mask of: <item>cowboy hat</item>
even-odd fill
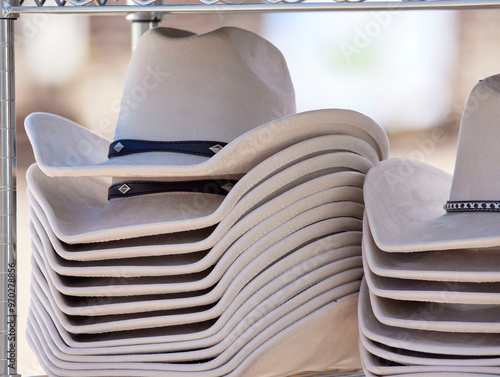
[[[85,276],[86,266],[91,267],[93,276],[104,275],[113,276],[120,272],[127,277],[139,268],[138,274],[155,274],[155,270],[162,269],[163,273],[177,274],[185,271],[182,266],[189,263],[197,263],[199,269],[214,263],[231,244],[267,218],[283,210],[293,216],[318,205],[326,195],[330,195],[333,201],[351,201],[363,203],[362,194],[363,174],[356,172],[339,172],[318,177],[290,189],[260,206],[248,212],[233,225],[228,225],[226,221],[235,217],[230,215],[224,218],[211,233],[208,237],[200,238],[197,231],[184,232],[102,243],[69,245],[62,242],[53,233],[43,212],[27,190],[31,205],[31,220],[36,231],[36,237],[40,237],[45,248],[53,257],[47,257],[56,271],[62,274],[75,276],[80,275]],[[153,260],[154,265],[141,269],[131,263],[139,256],[142,261]],[[244,199],[237,204],[232,214],[237,211],[236,207],[246,204]],[[170,261],[177,266],[166,269]],[[158,257],[147,259],[143,257]],[[104,267],[110,265],[111,269]],[[130,265],[130,269],[125,268]]]
[[[74,261],[61,258],[55,251],[49,237],[41,226],[37,217],[31,216],[31,228],[32,239],[37,246],[38,250],[42,250],[49,268],[53,269],[57,274],[68,276],[88,276],[127,277],[175,275],[196,273],[212,267],[226,252],[231,245],[244,235],[256,234],[255,228],[263,228],[256,225],[243,234],[231,228],[212,249],[197,252],[150,257],[128,258],[99,261]],[[281,224],[289,218],[297,216],[303,212],[330,202],[353,202],[362,204],[362,188],[341,186],[323,190],[300,199],[271,215],[261,218],[261,222],[270,223],[269,231]],[[335,174],[331,174],[333,184]],[[269,221],[272,217],[275,221]],[[241,224],[245,224],[244,219]],[[104,254],[107,249],[103,249]]]
[[[152,341],[143,345],[98,347],[90,343],[84,348],[69,346],[71,336],[57,321],[57,316],[49,314],[50,306],[38,306],[32,311],[41,327],[48,329],[48,333],[53,339],[59,349],[67,354],[78,355],[89,355],[126,354],[129,361],[151,361],[155,358],[152,354],[183,351],[183,355],[169,356],[172,361],[186,356],[186,351],[210,347],[234,338],[266,313],[273,311],[287,302],[295,302],[295,297],[305,290],[323,280],[332,276],[336,270],[343,272],[335,273],[339,286],[350,279],[359,278],[360,268],[343,271],[345,264],[343,259],[358,255],[355,247],[346,247],[338,249],[332,249],[323,254],[317,254],[299,263],[295,259],[289,258],[289,264],[298,263],[265,285],[252,294],[250,287],[244,289],[217,320],[224,324],[219,330],[194,339],[157,342]],[[242,307],[249,304],[248,299],[261,301],[256,307],[246,311]],[[303,253],[319,248],[317,241],[315,248],[307,247],[303,249]],[[145,352],[149,352],[150,356],[131,356],[136,353],[141,355]],[[276,271],[269,272],[263,274],[274,274]],[[192,338],[193,332],[187,332]],[[328,273],[326,278],[322,272]],[[34,279],[39,279],[35,274]],[[273,314],[275,320],[277,314]],[[316,267],[311,269],[312,264]]]
[[[265,347],[267,342],[272,341],[274,337],[294,337],[305,328],[310,335],[306,338],[309,343],[315,336],[324,339],[325,328],[316,320],[319,315],[324,322],[328,318],[333,322],[347,324],[348,321],[351,326],[344,326],[344,333],[350,333],[356,326],[352,326],[353,316],[346,316],[345,302],[349,302],[349,307],[355,303],[359,282],[340,286],[336,286],[316,296],[304,304],[284,315],[278,322],[255,335],[249,342],[243,334],[242,348],[226,362],[223,354],[218,357],[223,360],[222,365],[216,365],[221,362],[216,358],[208,362],[209,365],[215,364],[215,369],[201,370],[200,365],[196,364],[141,363],[137,364],[115,363],[115,369],[111,369],[109,363],[73,363],[60,360],[52,354],[50,348],[42,347],[36,331],[28,329],[28,337],[32,346],[40,357],[43,363],[51,372],[59,374],[60,368],[64,368],[66,374],[73,376],[101,376],[116,375],[119,370],[123,376],[146,375],[155,375],[184,376],[194,375],[213,376],[230,373],[248,357],[257,352],[262,357],[263,353],[259,352],[260,347]],[[325,363],[325,353],[319,358],[314,358],[313,364]],[[327,351],[330,356],[328,365],[333,364],[336,356]],[[281,342],[274,343],[275,348],[279,343],[289,351],[288,343]],[[314,292],[322,285],[311,288]],[[325,310],[329,311],[329,317],[325,317]],[[143,369],[133,370],[134,365]],[[305,360],[301,358],[302,363],[309,359],[310,355]],[[310,351],[317,353],[317,348]],[[230,348],[225,353],[231,353]],[[333,331],[327,336],[331,337]],[[339,310],[341,306],[343,310]]]
[[[338,267],[333,266],[335,262],[325,265],[326,268],[320,268],[317,275],[312,272],[307,273],[301,277],[301,291],[297,290],[296,283],[286,285],[285,289],[295,290],[297,295],[271,311],[264,321],[259,320],[265,316],[263,312],[250,324],[245,322],[250,321],[250,317],[245,317],[239,326],[234,327],[225,337],[218,336],[199,340],[191,343],[191,348],[186,348],[186,342],[183,348],[175,344],[165,344],[158,345],[153,353],[149,345],[143,345],[142,350],[132,354],[116,354],[111,352],[114,350],[106,350],[104,355],[94,348],[85,348],[86,353],[76,352],[64,343],[53,324],[48,326],[53,330],[47,332],[42,319],[37,326],[43,331],[39,332],[54,342],[51,347],[54,353],[60,353],[63,360],[86,362],[90,362],[93,356],[95,362],[181,362],[200,360],[206,360],[216,356],[228,348],[235,348],[235,341],[241,345],[241,335],[250,328],[255,334],[270,326],[290,311],[308,301],[305,291],[317,291],[321,286],[324,292],[327,286],[331,289],[333,283],[339,286],[359,280],[362,275],[359,268],[355,271],[347,270],[341,273],[328,275],[329,265],[333,265],[332,272]],[[306,277],[313,282],[304,284]],[[34,319],[30,322],[38,322],[34,313]],[[328,281],[328,285],[324,285]]]
[[[407,253],[385,252],[377,246],[370,231],[370,226],[365,215],[363,222],[364,235],[363,242],[364,257],[366,257],[366,264],[373,273],[379,276],[400,279],[410,279],[432,281],[445,281],[477,283],[484,282],[500,282],[500,277],[496,266],[500,265],[500,255],[496,248],[480,249],[481,258],[478,258],[478,249],[464,249],[434,250],[430,252]]]
[[[498,163],[500,150],[496,144],[498,130],[497,122],[500,100],[500,74],[480,81],[473,89],[467,102],[461,122],[454,177],[421,162],[403,159],[392,159],[383,162],[368,173],[364,187],[367,212],[371,229],[375,242],[379,248],[387,252],[412,252],[426,250],[437,250],[496,247],[500,246],[499,229],[499,222],[495,220],[498,212],[500,196],[496,183],[500,177],[500,171]]]
[[[87,354],[95,352],[102,354],[125,354],[145,352],[166,352],[190,349],[193,344],[203,344],[207,346],[218,342],[227,337],[234,329],[243,326],[249,326],[257,319],[288,301],[315,282],[315,278],[306,273],[291,284],[289,278],[295,279],[295,274],[275,277],[273,281],[253,293],[253,282],[246,287],[215,322],[207,322],[182,326],[177,329],[176,326],[135,331],[130,331],[109,333],[105,338],[86,334],[75,336],[64,329],[58,320],[49,300],[45,295],[32,297],[33,304],[31,308],[41,317],[46,326],[53,325],[63,340],[75,354]],[[359,253],[359,246],[350,246],[342,247],[338,235],[333,235],[317,241],[303,248],[304,252],[311,254],[312,261],[307,261],[308,265],[318,266],[322,264],[323,258],[329,254],[322,254],[325,249],[337,250],[339,254],[348,257],[352,252]],[[360,236],[358,232],[357,237],[359,242]],[[281,288],[287,285],[287,289]]]
[[[382,344],[393,347],[422,352],[437,353],[435,354],[444,353],[449,355],[466,356],[493,356],[500,355],[500,337],[494,333],[467,333],[431,331],[426,329],[415,329],[396,327],[386,325],[378,321],[373,312],[367,285],[363,283],[360,289],[358,312],[359,326],[360,332],[373,341]]]
[[[59,310],[66,314],[76,316],[93,316],[118,314],[143,313],[162,310],[170,310],[186,308],[194,308],[193,312],[198,312],[200,307],[215,303],[220,306],[229,305],[241,293],[247,282],[248,277],[254,274],[251,268],[246,268],[232,280],[223,277],[213,288],[181,294],[168,294],[153,296],[149,295],[129,296],[123,296],[77,300],[72,296],[68,297],[60,293],[53,282],[54,278],[47,267],[42,263],[33,263],[33,277],[41,288],[48,289],[54,302]],[[308,250],[312,248],[301,248],[273,265],[253,279],[252,289],[257,290],[266,284],[275,276],[285,274],[290,268],[290,263],[299,264],[305,260],[304,250]],[[338,274],[345,270],[360,267],[362,258],[358,255],[344,256],[337,249],[321,256],[322,261],[330,258],[343,257],[331,272]],[[305,265],[302,269],[303,273],[309,272]],[[248,287],[245,294],[252,294]],[[351,249],[345,250],[352,253]]]
[[[395,300],[379,297],[370,292],[370,296],[373,310],[376,317],[380,322],[390,326],[417,329],[423,329],[446,332],[500,333],[500,325],[498,321],[500,314],[500,308],[496,305],[490,306],[486,305],[468,304],[431,303],[410,301]]]
[[[407,364],[409,360],[418,363],[420,358],[409,356],[405,356],[398,353],[398,350],[387,350],[382,346],[372,342],[360,333],[360,352],[363,359],[363,363],[366,369],[373,373],[380,374],[386,376],[399,374],[412,376],[415,373],[428,373],[429,376],[439,372],[446,373],[467,373],[476,374],[484,376],[484,374],[497,375],[500,373],[500,367],[496,366],[484,366],[474,365],[477,361],[476,359],[472,360],[461,360],[456,358],[450,360],[436,359],[436,355],[422,360],[436,361],[436,365]],[[458,361],[469,365],[456,365]],[[446,364],[449,360],[451,364]]]
[[[51,114],[35,113],[26,118],[26,130],[32,144],[36,160],[48,176],[172,177],[199,177],[244,174],[259,162],[280,150],[303,139],[330,133],[329,123],[349,124],[353,121],[359,126],[358,133],[373,135],[380,159],[387,157],[387,136],[373,121],[360,114],[347,111],[327,110],[295,115],[295,97],[287,66],[281,53],[270,43],[253,33],[233,27],[224,27],[205,34],[184,36],[174,29],[158,28],[146,32],[139,42],[128,68],[113,142],[99,136],[68,120]]]
[[[158,327],[177,324],[185,324],[213,319],[221,315],[230,303],[230,300],[225,299],[212,305],[208,304],[198,307],[186,309],[182,315],[174,311],[165,310],[161,312],[156,312],[155,316],[141,317],[137,315],[116,314],[102,318],[98,316],[85,318],[61,316],[60,320],[71,333],[93,333],[136,329],[141,328]],[[253,261],[247,268],[243,268],[244,259],[240,261],[223,276],[224,280],[234,279],[237,273],[243,270],[242,277],[237,276],[235,285],[243,280],[251,279],[251,275],[255,276],[266,266],[287,254],[287,250],[292,251],[293,245],[302,239],[305,243],[304,233],[311,234],[310,240],[327,235],[324,229],[327,225],[332,226],[332,222],[324,221],[317,228],[310,226],[302,229],[291,236],[275,244],[264,253]],[[205,281],[210,281],[213,274],[209,274],[209,280],[172,284],[165,283],[158,288],[151,284],[148,291],[141,287],[145,294],[154,294],[156,290],[179,292],[189,292],[211,287],[211,285],[219,282],[220,278],[208,285]],[[114,288],[122,296],[133,290],[129,286],[119,285]],[[154,305],[154,303],[143,303],[144,311],[148,311],[148,305]],[[91,291],[92,286],[79,286],[82,292],[87,287]],[[109,294],[103,286],[101,292]],[[36,294],[43,294],[43,290],[39,290]],[[90,296],[90,294],[84,292],[84,296]],[[52,300],[55,307],[58,303]],[[149,278],[144,284],[148,282],[153,278]],[[168,277],[161,277],[168,281]],[[136,289],[133,293],[139,289],[131,286]],[[167,300],[166,305],[170,305]],[[295,248],[299,247],[299,243]]]
[[[110,184],[92,177],[63,177],[51,178],[47,176],[34,164],[28,169],[27,178],[30,191],[46,216],[51,228],[59,239],[67,243],[98,242],[198,229],[214,225],[222,221],[245,195],[249,196],[247,210],[263,202],[266,195],[274,196],[286,190],[288,184],[298,185],[319,175],[328,173],[328,169],[353,170],[365,173],[374,165],[371,161],[355,153],[332,151],[327,138],[322,137],[304,141],[277,153],[253,169],[234,185],[227,196],[196,192],[173,192],[149,194],[129,197],[118,197],[108,201],[107,195]]]
[[[460,358],[455,355],[447,355],[441,352],[436,354],[423,352],[417,352],[400,348],[396,348],[376,343],[364,336],[364,334],[360,333],[360,339],[363,346],[367,351],[378,358],[384,359],[393,365],[387,367],[393,368],[392,373],[407,373],[427,371],[467,372],[500,373],[500,357],[479,357],[470,356],[466,358]],[[406,365],[399,372],[395,366],[399,364]],[[417,369],[422,368],[422,370]]]

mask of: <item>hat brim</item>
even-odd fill
[[[365,247],[363,250],[363,262],[365,277],[370,291],[377,296],[397,300],[417,301],[443,303],[479,304],[486,305],[500,305],[500,283],[485,283],[446,281],[432,281],[398,278],[390,278],[376,275],[370,269],[368,264],[366,254],[369,253]]]
[[[245,289],[245,294],[249,295],[254,293],[251,289],[256,290],[273,280],[275,276],[282,274],[296,264],[300,264],[309,258],[307,251],[312,254],[322,247],[321,243],[314,243],[313,245],[300,248],[263,272],[254,280],[255,274],[250,263],[248,268],[242,269],[240,274],[231,279],[231,272],[221,278],[220,283],[207,289],[174,294],[126,296],[110,296],[105,298],[75,301],[74,297],[67,297],[58,291],[53,281],[57,279],[50,271],[40,258],[36,259],[37,263],[33,264],[33,276],[40,287],[50,289],[51,295],[58,308],[65,314],[77,316],[91,316],[121,314],[142,313],[163,310],[169,310],[185,308],[197,308],[204,305],[209,305],[217,302],[221,306],[228,305]],[[361,267],[361,258],[356,247],[345,247],[344,250],[331,250],[313,260],[309,260],[309,264],[316,263],[319,269],[323,263],[333,263],[338,257],[342,260],[335,266],[331,266],[330,270],[340,274],[343,270]],[[309,272],[306,265],[300,270],[304,273]],[[245,288],[248,282],[252,282],[249,287]],[[328,245],[326,241],[322,240],[324,245]],[[284,277],[281,283],[284,284]]]
[[[234,286],[238,287],[252,279],[270,264],[306,243],[314,239],[323,237],[336,231],[324,229],[328,227],[335,229],[334,221],[323,221],[320,225],[307,227],[296,232],[296,236],[287,237],[263,252],[257,257],[248,252],[226,271],[210,271],[207,278],[183,283],[167,283],[172,277],[150,278],[141,278],[141,285],[133,279],[120,279],[108,288],[106,285],[93,286],[98,278],[79,278],[77,287],[57,286],[54,280],[55,291],[60,293],[75,292],[75,296],[109,297],[118,296],[148,295],[198,291],[210,288],[217,283],[229,285],[228,281],[235,280]],[[97,317],[91,317],[86,319],[62,316],[60,320],[65,323],[68,331],[75,333],[118,331],[137,328],[159,327],[168,325],[192,323],[213,319],[220,315],[230,303],[230,300],[219,301],[212,309],[209,302],[203,307],[196,307],[191,314],[180,315],[180,313],[166,311],[162,314],[157,312],[154,318],[143,319],[133,315],[119,315],[107,316],[106,321]],[[355,234],[341,233],[339,242],[345,242],[344,246],[352,246]],[[154,305],[154,303],[145,304],[140,309],[147,312],[148,305]],[[201,301],[211,298],[210,292],[204,297],[202,292]],[[50,292],[46,289],[39,289],[37,295],[42,295],[44,291]],[[39,256],[36,262],[41,266],[43,262]],[[60,310],[54,300],[54,310]],[[304,234],[309,234],[311,238],[304,238]],[[257,247],[252,247],[253,251],[259,251]],[[109,279],[104,279],[103,283],[109,283]],[[163,305],[171,305],[166,300]],[[185,299],[186,303],[190,303],[189,299]],[[36,259],[36,249],[33,254]],[[68,283],[66,278],[62,283]],[[195,297],[190,299],[195,302]],[[126,302],[135,299],[130,298]]]
[[[119,296],[151,294],[161,294],[194,291],[208,288],[216,283],[237,260],[241,267],[242,260],[251,260],[258,257],[269,248],[282,241],[292,250],[307,240],[311,240],[312,235],[325,236],[343,231],[361,230],[361,221],[363,209],[363,205],[355,202],[334,202],[310,209],[299,215],[283,223],[274,229],[269,223],[281,216],[286,216],[286,212],[270,220],[263,222],[254,230],[247,233],[230,246],[214,267],[190,275],[148,276],[140,278],[117,278],[111,279],[104,277],[67,277],[59,280],[54,270],[48,269],[54,277],[54,282],[61,293],[73,296]],[[41,245],[35,245],[34,252],[41,256],[45,251]],[[297,245],[289,244],[288,236],[292,236]],[[305,233],[306,227],[311,233]],[[271,232],[266,227],[272,228]],[[285,249],[281,252],[286,253]]]
[[[100,242],[205,228],[216,224],[223,220],[241,199],[247,200],[247,211],[292,187],[319,176],[338,171],[355,171],[366,173],[374,165],[371,161],[354,153],[332,151],[328,145],[328,137],[304,141],[278,153],[253,169],[235,184],[227,196],[199,193],[178,192],[137,196],[107,200],[108,183],[96,178],[82,177],[65,177],[51,178],[45,175],[35,164],[28,169],[27,176],[29,190],[45,214],[52,230],[58,238],[67,243]]]
[[[500,367],[496,366],[480,366],[481,359],[475,359],[461,360],[456,358],[452,359],[442,359],[437,355],[429,355],[429,358],[421,358],[402,355],[397,352],[403,352],[403,350],[397,349],[391,351],[381,347],[360,334],[360,345],[362,358],[366,369],[373,373],[385,376],[390,376],[399,374],[413,376],[413,373],[427,373],[430,375],[434,373],[463,373],[485,375],[485,374],[496,375],[500,374]],[[436,365],[418,364],[419,361],[426,362],[434,362]],[[458,361],[465,365],[457,365]],[[469,365],[464,364],[469,363]]]
[[[378,247],[385,252],[412,252],[437,250],[496,247],[500,246],[500,223],[495,220],[497,213],[446,213],[443,207],[449,197],[452,178],[445,172],[423,163],[407,159],[389,159],[375,166],[367,175],[364,188],[366,210],[373,237]]]
[[[495,249],[483,249],[477,250],[467,249],[434,250],[429,252],[407,253],[383,252],[375,243],[371,234],[367,216],[365,214],[363,226],[364,231],[363,244],[364,254],[369,269],[376,275],[389,278],[404,279],[411,279],[433,281],[475,283],[500,282],[500,277],[496,266],[500,265],[500,253]]]
[[[248,357],[275,337],[284,338],[282,336],[295,337],[302,327],[307,328],[310,337],[325,333],[324,323],[321,327],[321,322],[316,320],[313,326],[310,320],[319,316],[324,322],[327,318],[324,308],[337,309],[333,311],[328,310],[329,319],[337,324],[355,321],[352,317],[348,317],[345,303],[355,307],[356,291],[359,287],[359,281],[339,286],[335,286],[321,293],[316,293],[323,283],[306,293],[312,295],[310,300],[291,311],[256,334],[250,329],[237,340],[241,348],[235,347],[236,352],[230,349],[207,363],[195,364],[146,363],[102,363],[96,362],[88,363],[70,362],[61,360],[52,353],[50,347],[41,347],[42,342],[37,331],[30,325],[28,332],[31,344],[44,362],[48,362],[51,366],[50,371],[59,374],[63,369],[66,375],[84,376],[92,372],[92,376],[113,375],[120,369],[122,376],[149,375],[156,375],[160,372],[169,372],[173,375],[185,376],[190,375],[216,376],[229,373],[237,368]],[[319,357],[315,362],[324,362],[323,357]],[[352,329],[352,325],[344,329],[347,333]],[[272,345],[282,344],[281,339]],[[289,346],[285,344],[281,346],[289,350]],[[328,350],[329,355],[334,354],[333,350]],[[303,362],[311,358],[312,354],[310,354]],[[309,352],[318,352],[315,348]],[[328,334],[330,338],[335,331]],[[330,355],[329,362],[333,363]],[[333,327],[327,328],[334,331]],[[261,357],[265,354],[261,353]]]
[[[399,373],[440,372],[469,372],[500,374],[500,368],[499,363],[500,358],[494,357],[470,356],[466,358],[458,358],[453,355],[447,355],[443,353],[433,353],[419,352],[408,350],[398,347],[393,347],[377,344],[360,333],[360,340],[366,350],[371,354],[379,358],[384,359],[393,365],[387,367],[386,373],[394,374]]]
[[[126,261],[120,262],[121,258],[129,260],[133,258],[158,257],[170,255],[172,259],[179,254],[186,254],[181,258],[191,258],[189,262],[194,263],[201,258],[205,258],[204,254],[219,254],[219,250],[225,250],[238,238],[269,217],[285,209],[293,216],[320,203],[324,195],[330,195],[332,201],[350,201],[363,203],[362,188],[364,180],[364,174],[352,171],[345,171],[321,176],[293,187],[259,206],[249,212],[244,212],[241,218],[236,217],[242,212],[239,207],[246,207],[244,200],[238,202],[229,215],[214,227],[197,230],[129,239],[122,241],[71,245],[61,242],[53,232],[44,213],[35,200],[31,201],[31,220],[44,245],[50,245],[58,256],[52,264],[52,258],[48,258],[52,266],[59,273],[75,276],[79,272],[66,268],[78,262],[78,267],[85,271],[85,265],[92,266],[93,274],[117,273],[115,266],[120,266],[120,271],[127,275]],[[167,267],[168,258],[156,260],[155,264],[163,269]],[[184,271],[180,266],[162,271],[174,274]],[[61,256],[66,263],[58,269],[56,263]],[[103,269],[100,263],[112,263],[112,269]],[[146,273],[153,274],[153,269],[148,269]],[[114,262],[104,262],[111,259]]]
[[[66,339],[70,336],[59,324],[58,328],[53,322],[55,315],[48,314],[45,309],[39,311],[35,309],[33,313],[42,328],[47,329],[44,336],[51,336],[56,344],[58,349],[68,354],[77,355],[113,354],[114,355],[125,354],[128,361],[152,361],[154,357],[134,357],[130,354],[138,353],[183,352],[190,349],[198,349],[210,347],[229,339],[233,339],[236,333],[240,333],[253,324],[258,318],[275,309],[277,313],[282,310],[288,311],[293,303],[298,302],[296,296],[310,287],[331,276],[335,273],[338,277],[339,286],[342,281],[348,282],[353,276],[357,277],[361,271],[358,264],[357,271],[342,270],[345,264],[343,259],[358,256],[360,251],[355,247],[344,247],[344,248],[328,250],[323,254],[311,255],[309,259],[302,261],[280,275],[275,276],[273,280],[260,288],[254,293],[247,293],[250,288],[245,288],[218,319],[224,323],[220,330],[199,338],[183,341],[166,341],[162,343],[156,343],[152,341],[147,344],[131,346],[97,347],[91,344],[84,348],[69,347]],[[171,356],[171,361],[183,361],[178,356]],[[311,246],[303,249],[303,254],[311,251]],[[297,263],[294,259],[288,258],[290,263]],[[324,271],[329,274],[325,279],[323,275]],[[188,334],[192,334],[192,330],[185,329]],[[311,271],[311,265],[318,266]],[[314,247],[313,251],[317,251],[318,247]],[[61,337],[60,332],[66,335]],[[245,310],[245,306],[251,308]],[[163,355],[164,361],[168,361]],[[189,357],[184,361],[190,361]],[[285,292],[281,289],[286,287]],[[273,300],[267,302],[268,298]],[[266,309],[262,306],[266,304]]]
[[[49,267],[57,273],[64,276],[111,277],[124,277],[157,276],[188,274],[200,272],[213,266],[226,252],[229,247],[241,237],[247,234],[256,234],[253,227],[261,229],[258,224],[263,221],[270,225],[269,231],[285,222],[289,218],[294,217],[303,212],[327,203],[344,202],[352,202],[363,204],[362,189],[354,187],[334,187],[308,196],[289,205],[273,214],[262,216],[258,223],[246,232],[241,232],[240,227],[230,228],[217,244],[211,249],[200,252],[195,252],[179,254],[149,257],[126,258],[101,261],[72,261],[61,258],[55,251],[49,237],[36,217],[32,217],[30,228],[33,240],[39,250],[42,250]],[[102,249],[102,253],[106,254],[107,249]]]
[[[240,325],[234,327],[226,335],[218,333],[214,336],[180,344],[158,344],[157,346],[143,345],[142,349],[133,354],[121,352],[122,354],[117,353],[117,346],[112,349],[104,348],[104,354],[93,348],[77,349],[78,353],[66,345],[53,324],[49,326],[52,331],[48,331],[48,327],[43,324],[43,320],[37,320],[39,327],[44,328],[44,336],[49,337],[54,343],[53,347],[55,352],[65,353],[67,360],[83,362],[97,362],[101,361],[116,362],[183,362],[209,359],[215,357],[228,348],[233,348],[232,342],[245,331],[251,328],[255,332],[263,330],[292,310],[308,301],[312,292],[319,294],[323,291],[354,282],[359,280],[362,275],[360,268],[348,270],[337,273],[338,268],[342,268],[337,261],[326,265],[322,268],[318,268],[317,274],[310,272],[300,276],[300,283],[293,283],[285,285],[282,289],[294,291],[296,296],[276,307],[268,313],[262,313],[253,320],[247,316],[240,320]],[[273,289],[268,284],[260,289]],[[103,355],[92,360],[88,358],[96,355]],[[260,321],[257,319],[264,317],[266,315],[266,321]],[[328,274],[328,270],[336,274]],[[320,287],[315,288],[319,283]],[[306,290],[309,293],[303,294]]]
[[[36,161],[45,174],[52,177],[63,176],[153,177],[186,177],[227,176],[244,174],[267,158],[288,147],[299,142],[313,137],[336,134],[353,136],[370,144],[376,152],[380,160],[388,157],[388,139],[386,133],[376,122],[362,114],[349,110],[329,109],[312,111],[293,115],[260,126],[244,134],[232,141],[219,152],[210,158],[174,153],[164,153],[154,152],[129,155],[108,159],[108,149],[111,142],[69,120],[56,115],[44,113],[34,113],[26,118],[25,125],[27,133],[32,145]]]
[[[426,329],[415,329],[395,327],[386,325],[377,320],[373,312],[366,282],[363,282],[360,289],[359,306],[359,325],[360,331],[368,338],[376,342],[393,347],[398,347],[419,352],[441,353],[445,353],[449,355],[468,356],[493,356],[500,355],[500,338],[497,334],[479,333],[464,333],[431,331]]]
[[[53,323],[65,344],[77,354],[91,354],[95,351],[101,354],[124,354],[150,352],[168,352],[189,349],[194,344],[200,344],[208,339],[224,339],[235,327],[239,327],[243,323],[249,326],[258,318],[272,311],[289,300],[294,300],[305,288],[314,285],[315,279],[307,274],[298,278],[294,284],[289,285],[285,291],[280,288],[288,284],[288,280],[283,280],[281,276],[275,277],[271,283],[261,288],[248,298],[246,293],[251,288],[245,288],[243,292],[238,296],[215,322],[196,323],[179,327],[173,326],[169,327],[110,333],[105,338],[83,334],[76,337],[63,328],[45,295],[31,297],[36,303],[30,307],[37,312],[47,326]],[[343,248],[339,242],[339,236],[334,235],[324,238],[329,248],[336,249],[339,253]],[[305,251],[310,251],[308,246]],[[314,265],[318,262],[315,258]],[[347,245],[348,249],[353,247]],[[358,243],[360,238],[358,233]]]
[[[379,297],[370,292],[371,301],[374,314],[379,321],[389,326],[445,332],[476,333],[500,333],[500,323],[497,321],[500,316],[500,308],[497,306],[492,306],[461,304],[435,303],[395,300]]]

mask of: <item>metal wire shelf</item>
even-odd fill
[[[4,277],[0,282],[0,309],[4,313],[0,320],[0,377],[17,377],[17,338],[9,340],[9,331],[16,333],[16,289],[12,299],[9,294],[8,281],[9,274],[16,274],[16,236],[15,225],[16,221],[15,138],[15,101],[14,20],[24,14],[82,14],[105,15],[126,15],[132,23],[132,36],[133,40],[160,19],[162,14],[179,14],[244,13],[350,11],[373,11],[388,10],[397,11],[433,9],[438,10],[492,9],[500,8],[500,0],[431,0],[415,1],[391,0],[385,1],[359,0],[263,0],[257,3],[244,0],[163,0],[167,3],[161,4],[161,0],[3,0],[0,4],[0,131],[2,138],[0,145],[0,160],[3,164],[0,168],[0,260],[0,274]],[[360,377],[365,375],[360,372],[354,373],[320,374],[331,377]]]
[[[258,3],[253,3],[242,0],[198,0],[194,3],[182,4],[173,2],[157,5],[154,0],[131,0],[129,5],[124,5],[114,1],[112,5],[110,0],[54,0],[50,3],[46,0],[35,0],[30,4],[24,0],[19,4],[4,2],[3,7],[3,17],[16,17],[21,14],[30,13],[42,13],[65,14],[75,13],[94,14],[125,14],[133,12],[138,13],[189,14],[204,14],[224,12],[242,12],[251,13],[274,12],[335,11],[416,10],[432,9],[436,10],[487,9],[500,8],[500,0],[449,0],[401,1],[397,0],[385,1],[358,1],[330,0],[326,2],[317,2],[305,0],[268,0]]]

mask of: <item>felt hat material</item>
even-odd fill
[[[329,169],[340,168],[344,170],[354,170],[366,173],[373,164],[363,157],[356,154],[344,152],[324,154],[303,160],[300,156],[320,153],[311,145],[310,150],[298,144],[287,151],[280,152],[248,173],[234,186],[225,198],[218,195],[198,193],[168,193],[113,199],[108,202],[106,197],[109,184],[94,178],[52,178],[45,176],[35,164],[28,169],[27,178],[31,193],[42,209],[51,227],[58,238],[67,243],[99,242],[166,233],[193,230],[215,225],[227,216],[240,199],[247,194],[247,210],[259,204],[266,195],[278,195],[290,182],[297,185],[315,177],[314,172]],[[291,160],[300,161],[293,165]],[[146,216],[145,208],[149,208]]]
[[[145,33],[135,50],[127,72],[114,138],[110,141],[69,120],[53,114],[33,113],[24,122],[37,161],[27,170],[28,196],[30,201],[32,257],[31,295],[27,339],[48,375],[60,377],[107,376],[218,377],[282,377],[308,371],[359,372],[357,301],[363,272],[362,235],[365,200],[363,189],[367,172],[388,156],[388,138],[383,128],[367,116],[351,110],[325,109],[295,114],[295,94],[285,60],[279,50],[256,34],[237,28],[225,27],[200,35],[169,28],[157,28]]]

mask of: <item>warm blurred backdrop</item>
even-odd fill
[[[239,26],[261,34],[279,47],[287,59],[295,86],[299,111],[331,107],[355,109],[372,117],[388,131],[391,141],[391,155],[415,158],[437,166],[452,173],[460,116],[469,91],[479,79],[499,72],[500,44],[499,11],[426,11],[404,12],[395,10],[391,12],[357,12],[248,15],[220,13],[208,16],[164,16],[161,25],[185,29],[200,33],[225,25]],[[19,322],[19,371],[25,376],[41,374],[42,370],[31,353],[24,338],[26,314],[29,303],[29,266],[30,251],[24,173],[33,159],[23,128],[24,118],[31,112],[43,111],[62,115],[111,138],[118,111],[124,77],[130,55],[130,24],[124,17],[52,15],[23,15],[16,23],[16,47],[18,154]]]

